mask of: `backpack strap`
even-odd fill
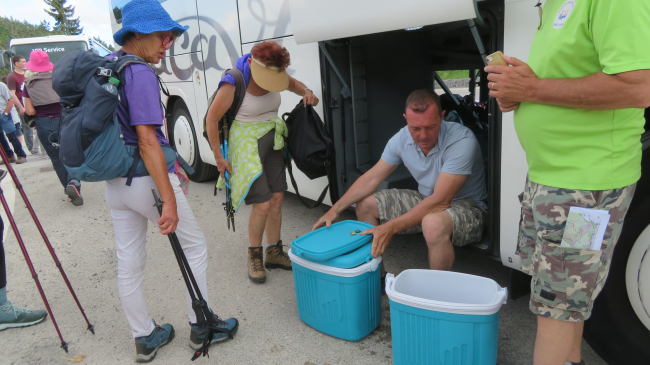
[[[296,194],[301,202],[306,208],[311,209],[315,208],[322,204],[328,189],[331,183],[330,181],[330,166],[329,161],[326,161],[325,165],[327,172],[328,184],[321,193],[317,200],[314,204],[310,204],[300,195],[297,184],[293,175],[291,157],[287,149],[287,154],[288,156],[286,166],[287,166],[287,170],[289,174],[291,182]]]
[[[229,109],[219,122],[219,130],[225,117],[229,128],[236,116],[243,102],[246,92],[246,83],[242,72],[237,68],[225,70],[222,75],[222,79],[228,74],[232,76],[235,82],[235,92],[233,101]],[[207,133],[207,111],[204,120],[204,130],[203,135],[210,145]],[[208,108],[212,105],[219,89],[217,88],[209,101]]]

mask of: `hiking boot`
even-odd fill
[[[191,324],[191,328],[190,341],[189,346],[194,350],[199,350],[203,345],[203,341],[205,337],[205,333],[199,335],[199,327],[195,324]],[[213,314],[215,319],[218,323],[218,327],[222,328],[226,328],[230,330],[233,337],[236,334],[238,329],[238,320],[234,318],[229,318],[225,320],[220,319],[218,316]],[[230,338],[226,333],[214,333],[213,336],[212,344],[216,342],[221,342]]]
[[[292,270],[292,266],[291,261],[287,253],[283,251],[282,242],[280,239],[277,244],[266,248],[265,268],[269,269],[280,268],[286,270]]]
[[[12,156],[8,158],[8,160],[11,164],[12,163],[16,162],[16,157],[14,156]],[[0,164],[5,164],[5,161],[2,159],[0,159]]]
[[[16,162],[16,164],[21,164],[26,162],[26,157],[17,157]]]
[[[172,324],[164,324],[161,326],[156,325],[154,320],[153,322],[155,327],[151,334],[145,337],[135,337],[136,355],[136,362],[143,363],[149,362],[154,359],[159,348],[172,341],[174,337],[174,330]]]
[[[80,206],[83,205],[83,199],[79,191],[79,188],[73,184],[68,184],[65,189],[65,193],[68,195],[68,199],[72,204],[76,206]]]
[[[262,246],[258,247],[249,247],[248,252],[248,275],[250,280],[256,283],[264,283],[266,279],[266,274],[263,263],[263,257]]]
[[[9,328],[30,326],[41,322],[47,317],[48,313],[43,310],[37,310],[33,311],[15,307],[11,301],[6,301],[5,304],[0,307],[0,331]]]

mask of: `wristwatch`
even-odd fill
[[[308,90],[312,92],[313,95],[313,90],[309,89],[310,88],[305,88],[303,91],[303,96],[302,94],[303,98],[306,94],[307,89]]]

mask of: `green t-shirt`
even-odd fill
[[[627,109],[600,111],[569,108],[527,102],[521,104],[515,113],[515,127],[520,141],[525,151],[529,167],[529,177],[532,182],[555,187],[582,190],[606,190],[618,188],[635,183],[641,176],[641,148],[640,137],[644,130],[643,109]],[[650,68],[650,0],[547,0],[543,10],[542,29],[537,31],[529,57],[529,65],[541,79],[573,79],[599,73],[614,74]]]

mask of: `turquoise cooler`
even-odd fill
[[[397,365],[416,364],[467,365],[496,365],[497,355],[499,312],[501,305],[505,303],[507,296],[506,289],[501,287],[493,280],[477,276],[453,272],[430,270],[406,270],[396,277],[391,274],[386,275],[386,290],[390,304],[393,358],[393,363]]]
[[[293,241],[289,253],[292,264],[299,318],[308,325],[328,335],[350,341],[358,341],[372,332],[381,323],[380,276],[381,257],[374,259],[370,253],[372,236],[360,236],[360,232],[373,226],[366,223],[354,221],[344,221],[309,233]]]

